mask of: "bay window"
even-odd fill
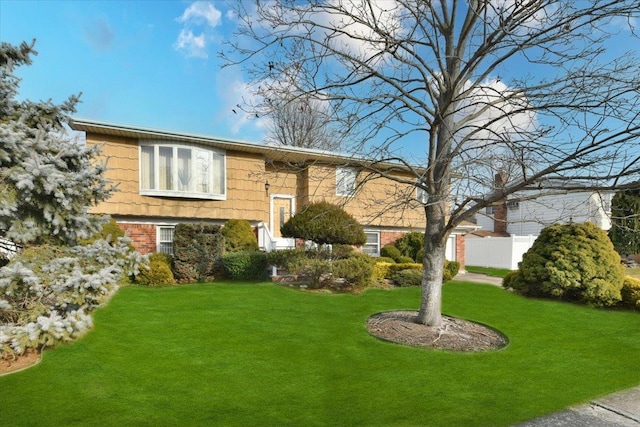
[[[226,199],[225,153],[221,150],[180,144],[145,142],[140,144],[140,193],[144,195],[152,195],[172,197],[198,198],[220,200]]]

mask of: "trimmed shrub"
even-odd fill
[[[401,256],[397,259],[397,263],[402,264],[406,264],[415,263],[414,259],[408,256],[403,256],[405,255]]]
[[[422,271],[423,267],[422,264],[414,263],[398,263],[394,264],[389,264],[385,278],[391,279],[394,274],[400,271],[409,269],[414,270]]]
[[[443,282],[445,282],[451,280],[458,274],[460,267],[460,263],[457,261],[451,261],[445,260],[444,268],[443,273]]]
[[[221,231],[225,238],[225,249],[227,252],[248,251],[258,251],[259,248],[257,238],[248,220],[229,219],[231,220],[226,221]]]
[[[325,287],[331,285],[332,280],[331,279],[332,266],[330,261],[313,258],[299,258],[292,263],[288,268],[289,272],[296,275],[301,279],[305,279],[309,287],[315,289]]]
[[[502,283],[524,295],[557,298],[597,306],[612,306],[621,300],[620,291],[624,280],[623,269],[620,263],[620,257],[614,248],[606,233],[591,223],[579,224],[554,225],[543,229],[541,233],[527,253],[524,254],[519,270]]]
[[[419,251],[424,247],[424,234],[419,232],[410,232],[397,239],[394,245],[400,250],[401,254],[406,257],[410,257],[414,261],[422,261],[418,256]],[[396,260],[400,263],[402,261]]]
[[[381,248],[380,253],[381,257],[385,257],[390,258],[394,260],[394,262],[400,262],[398,261],[402,254],[400,251],[396,246],[392,245],[385,245],[385,246]]]
[[[354,247],[350,245],[340,244],[333,244],[331,251],[331,258],[336,260],[339,259],[343,259],[348,258],[356,254]]]
[[[151,287],[157,287],[175,285],[176,283],[175,279],[171,270],[170,265],[163,261],[156,258],[155,260],[151,260],[148,265],[142,267],[135,279],[138,284]]]
[[[377,262],[373,267],[372,274],[373,279],[385,279],[391,277],[390,266],[396,262]]]
[[[356,287],[363,287],[367,285],[371,282],[374,265],[371,258],[367,255],[363,254],[355,254],[348,258],[337,260],[333,262],[332,266],[334,278],[340,278],[345,280],[347,284]]]
[[[189,224],[181,223],[176,226],[174,232],[174,276],[179,283],[184,283],[212,281],[222,269],[222,255],[224,251],[224,237],[221,232],[221,227],[203,224]]]
[[[626,306],[632,307],[640,310],[640,279],[635,278],[630,276],[626,276],[623,282],[623,285],[621,291],[622,303]]]
[[[267,261],[268,265],[276,266],[282,268],[291,272],[292,268],[299,263],[303,259],[308,257],[304,250],[296,249],[288,249],[286,250],[273,251],[267,254]]]
[[[268,258],[266,253],[257,251],[240,251],[225,254],[222,260],[227,276],[234,280],[243,280],[264,279],[268,277]]]
[[[396,286],[403,287],[416,287],[421,286],[422,278],[422,271],[414,269],[406,269],[397,272],[393,274],[391,278]]]
[[[375,258],[375,262],[378,263],[395,263],[397,262],[393,259],[392,258],[384,257],[380,256],[382,257]]]
[[[367,242],[362,226],[357,222],[353,216],[349,214],[340,207],[325,201],[320,202],[311,203],[304,206],[281,227],[281,232],[284,237],[288,237],[301,238],[305,240],[309,240],[321,245],[330,244],[342,244],[355,245],[359,246]]]
[[[171,266],[173,262],[173,258],[171,255],[161,252],[155,252],[149,255],[149,262],[157,261],[162,262],[168,265],[169,266]]]
[[[508,273],[504,276],[502,282],[502,286],[506,289],[520,290],[516,287],[518,287],[520,282],[517,280],[517,276],[520,272],[516,270]]]

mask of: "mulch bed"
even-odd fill
[[[33,350],[28,350],[22,355],[16,356],[14,357],[0,358],[0,375],[2,375],[22,370],[36,364],[40,361],[40,352]]]
[[[415,311],[392,311],[375,314],[367,319],[367,328],[370,334],[381,339],[404,345],[437,349],[458,352],[477,352],[497,350],[505,347],[508,343],[508,339],[497,331],[484,325],[461,319],[442,315],[443,323],[440,327],[431,327],[414,322],[419,312]]]

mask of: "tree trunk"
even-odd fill
[[[446,239],[442,238],[445,216],[445,202],[440,202],[426,207],[427,224],[425,233],[422,282],[420,310],[416,322],[435,327],[442,325],[441,307],[442,295],[442,283],[445,255]]]
[[[423,261],[422,285],[420,309],[416,322],[430,326],[440,326],[442,323],[441,311],[442,291],[442,282],[445,254],[445,248],[440,246],[436,246],[429,250],[425,250]]]

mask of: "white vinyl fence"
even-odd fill
[[[495,237],[473,238],[467,238],[465,247],[466,265],[484,267],[503,268],[513,270],[518,269],[518,264],[522,259],[523,254],[530,248],[537,237],[538,236],[527,236]]]

